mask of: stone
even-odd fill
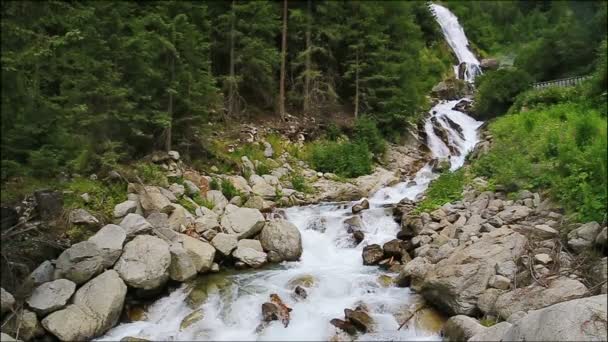
[[[356,243],[358,244],[362,242],[364,240],[365,236],[363,232],[359,230],[353,232],[353,237]]]
[[[197,270],[192,259],[186,250],[179,244],[175,243],[170,246],[169,251],[171,256],[171,260],[169,268],[169,277],[173,280],[182,282],[186,281],[195,277],[197,273]]]
[[[185,194],[185,189],[184,185],[174,183],[169,186],[169,191],[172,192],[175,197],[180,198]]]
[[[130,239],[136,235],[149,233],[154,227],[140,215],[132,213],[125,216],[119,224],[125,231],[127,238]]]
[[[2,288],[0,288],[0,315],[3,315],[8,312],[13,308],[15,304],[15,300],[11,293],[10,293]]]
[[[513,313],[519,311],[526,311],[539,309],[550,305],[584,296],[587,290],[585,286],[577,280],[561,277],[557,279],[547,281],[548,287],[546,288],[540,285],[534,284],[524,287],[520,287],[512,291],[503,294],[498,297],[495,304],[497,313],[505,320]]]
[[[500,341],[502,341],[502,338],[507,331],[512,327],[512,324],[508,322],[499,322],[490,327],[486,328],[481,332],[478,333],[471,337],[468,341],[471,342]]]
[[[259,240],[247,239],[240,239],[237,244],[237,248],[251,248],[257,251],[262,252],[263,252],[263,248]]]
[[[383,259],[384,259],[384,252],[381,246],[377,244],[373,244],[364,247],[362,252],[363,262],[364,265],[374,265],[376,264]]]
[[[208,230],[217,230],[220,228],[219,217],[216,213],[206,208],[205,209],[207,210],[202,217],[198,217],[194,220],[195,230],[199,233]]]
[[[517,266],[514,261],[510,260],[508,260],[501,263],[496,264],[495,269],[496,273],[505,277],[509,279],[514,279],[514,278],[517,273]]]
[[[259,240],[263,248],[270,256],[270,252],[276,253],[280,260],[293,261],[298,261],[302,253],[302,241],[300,232],[297,227],[288,221],[283,219],[274,220],[268,221],[263,228],[260,234]]]
[[[37,318],[35,313],[26,309],[22,309],[9,319],[4,321],[2,327],[3,332],[13,335],[20,340],[27,341],[33,340],[36,337],[44,336],[44,330]]]
[[[69,305],[64,309],[52,313],[42,320],[42,324],[46,330],[50,332],[62,341],[88,340],[104,333],[116,324],[121,314],[127,291],[127,288],[115,270],[107,270],[84,285],[74,295],[73,304]]]
[[[592,266],[590,271],[589,278],[591,278],[592,282],[596,286],[603,283],[600,290],[601,294],[606,294],[608,289],[608,257],[604,257],[598,261]]]
[[[110,224],[103,227],[94,235],[87,240],[95,244],[101,252],[104,268],[110,268],[120,256],[122,252],[123,243],[126,239],[126,232],[121,226]]]
[[[34,192],[34,197],[36,201],[36,208],[39,215],[42,220],[52,220],[56,218],[63,213],[63,196],[62,192],[45,189],[42,190],[38,190]]]
[[[225,256],[229,256],[232,252],[232,251],[236,249],[238,241],[236,235],[232,234],[218,233],[211,242],[214,248]]]
[[[233,256],[247,265],[253,268],[257,268],[261,266],[266,263],[267,258],[267,254],[248,247],[239,247],[233,252]]]
[[[83,241],[73,245],[67,249],[57,258],[55,274],[55,279],[64,278],[68,279],[78,284],[82,284],[101,272],[104,267],[104,253],[99,249],[95,243],[88,241]]]
[[[210,244],[194,238],[184,234],[180,234],[180,238],[184,247],[192,259],[196,268],[197,272],[202,273],[209,271],[211,268],[216,252],[215,248]]]
[[[496,299],[506,291],[495,288],[487,288],[478,298],[477,305],[480,310],[487,315],[495,315],[495,305]]]
[[[167,206],[171,205],[171,202],[163,195],[158,187],[152,186],[136,186],[137,191],[142,208],[146,214],[153,212],[160,212]]]
[[[358,330],[364,333],[368,332],[372,332],[374,327],[374,322],[372,318],[365,311],[361,310],[354,310],[345,309],[345,316],[346,320],[350,321]]]
[[[559,233],[558,231],[545,224],[540,224],[542,225],[535,225],[533,231],[532,229],[532,233],[541,239],[551,239],[557,237],[558,237]]]
[[[545,265],[546,265],[552,262],[553,260],[549,254],[543,253],[539,253],[541,254],[537,254],[534,256],[535,260]]]
[[[168,151],[167,154],[169,157],[175,161],[178,161],[180,159],[180,155],[178,151],[170,150],[172,151]]]
[[[366,199],[365,199],[360,202],[361,203],[355,204],[352,208],[352,213],[355,214],[356,214],[364,210],[369,209],[369,201]]]
[[[16,342],[19,341],[15,339],[11,336],[3,332],[1,333],[0,334],[0,341],[5,342]]]
[[[146,220],[153,228],[158,229],[168,229],[169,227],[168,215],[165,213],[153,212],[146,217]]]
[[[597,236],[595,240],[595,244],[599,246],[604,248],[608,247],[608,227],[604,227],[600,233]]]
[[[409,286],[413,289],[417,291],[421,289],[423,279],[425,278],[426,274],[434,268],[434,265],[430,263],[428,259],[424,257],[416,257],[405,265],[401,270],[399,274],[396,279],[396,283],[400,286]]]
[[[171,256],[168,243],[154,236],[146,235],[139,235],[125,245],[124,251],[114,268],[125,282],[129,286],[140,289],[149,290],[158,288],[165,284],[169,277],[169,267],[171,263]]]
[[[510,287],[510,279],[500,275],[495,275],[490,278],[488,285],[491,287],[498,289],[504,290],[508,290]]]
[[[531,209],[525,206],[517,205],[507,207],[496,215],[501,219],[507,224],[511,224],[523,219],[527,217],[531,213]]]
[[[81,225],[89,227],[95,227],[99,225],[100,221],[84,209],[74,209],[70,211],[69,218],[69,223],[76,225]]]
[[[224,214],[221,219],[221,226],[229,232],[229,233],[237,235],[239,239],[252,237],[258,234],[262,229],[264,227],[265,221],[263,216],[259,210],[250,208],[236,208],[227,213]]]
[[[190,196],[194,196],[200,194],[200,188],[193,182],[189,180],[184,180],[183,183],[185,190],[186,194]]]
[[[248,195],[252,192],[252,188],[249,185],[246,179],[241,176],[228,176],[226,179],[232,184],[237,191],[244,195]]]
[[[190,225],[190,223],[194,221],[193,215],[186,209],[182,206],[178,204],[173,204],[174,209],[171,213],[168,218],[168,224],[170,229],[177,231],[182,231],[182,227],[186,227]]]
[[[606,327],[608,298],[605,294],[596,296],[562,302],[538,310],[534,310],[515,322],[511,328],[506,331],[502,337],[502,341],[549,341],[553,340],[572,341],[604,341],[608,339]]]
[[[251,208],[259,210],[262,212],[268,212],[272,209],[270,205],[260,196],[251,196],[245,203],[243,206],[247,208]]]
[[[596,222],[590,222],[580,226],[580,227],[568,233],[568,246],[578,253],[582,252],[586,248],[591,247],[595,241],[595,240],[601,229],[599,224]]]
[[[470,245],[465,244],[457,247],[449,257],[438,262],[434,268],[425,274],[421,288],[421,294],[430,302],[450,315],[463,314],[473,314],[476,310],[478,297],[484,292],[491,277],[495,275],[495,265],[518,259],[524,253],[527,240],[524,236],[507,228],[499,228],[485,235],[475,243]]]
[[[192,312],[185,317],[180,324],[180,331],[183,330],[187,329],[189,327],[193,324],[203,319],[204,317],[204,313],[201,309],[197,309]]]
[[[121,218],[125,216],[130,213],[135,213],[137,209],[138,203],[135,201],[128,200],[118,204],[114,207],[113,214],[114,218]]]
[[[486,328],[473,318],[466,316],[462,315],[458,315],[449,318],[444,327],[444,336],[450,341],[468,341],[472,337],[483,332]]]
[[[45,283],[35,288],[31,295],[26,301],[29,307],[40,316],[43,316],[47,314],[63,308],[76,290],[76,284],[69,280],[65,279],[60,279]]]
[[[499,68],[500,64],[498,60],[497,59],[489,58],[487,59],[482,59],[480,63],[480,66],[483,71],[492,70],[496,70]]]
[[[358,332],[357,331],[354,325],[350,322],[339,319],[332,319],[329,323],[339,329],[344,331],[350,335],[354,335]]]
[[[255,174],[255,167],[252,162],[251,162],[247,156],[242,156],[241,158],[242,166],[242,170],[243,174]]]
[[[264,148],[264,156],[267,158],[272,158],[274,154],[274,151],[271,144],[265,141],[263,142]]]
[[[358,215],[354,215],[344,220],[344,224],[346,228],[347,232],[352,232],[357,230],[361,230],[364,226],[363,221],[362,221],[360,216]]]
[[[29,275],[28,280],[31,281],[33,286],[38,286],[44,283],[54,280],[55,267],[51,261],[47,260],[42,263]]]
[[[393,256],[401,258],[402,255],[407,254],[407,243],[401,240],[397,239],[394,239],[384,244],[382,248],[384,252],[384,255],[389,256]]]

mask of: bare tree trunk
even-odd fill
[[[355,118],[358,118],[359,106],[359,52],[357,48],[356,55],[356,69],[355,78],[356,76],[355,85],[355,110],[354,114]]]
[[[232,2],[231,9],[232,13],[231,18],[230,39],[229,76],[229,84],[228,107],[228,112],[229,116],[234,116],[236,109],[236,99],[235,60],[235,25],[236,15],[234,7],[235,3],[234,0]]]
[[[282,119],[285,119],[285,74],[286,62],[287,40],[287,0],[283,0],[283,17],[282,40],[281,67],[280,78],[279,110]]]
[[[172,54],[170,62],[170,82],[168,110],[169,120],[169,125],[166,129],[165,136],[165,147],[167,151],[170,151],[172,147],[172,132],[173,110],[173,94],[174,90],[172,88],[174,80],[175,58]]]
[[[311,20],[312,22],[311,0],[307,0],[307,16],[306,39],[306,49],[305,74],[304,101],[304,111],[307,113],[310,109],[310,95],[310,84],[311,62]]]

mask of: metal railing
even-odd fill
[[[584,76],[577,76],[568,78],[539,82],[533,84],[533,88],[540,89],[550,87],[566,87],[573,86],[577,85],[590,78],[592,76],[586,75]]]

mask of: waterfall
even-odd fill
[[[434,15],[443,32],[444,36],[460,63],[455,68],[456,77],[463,79],[468,82],[473,82],[475,77],[481,73],[480,63],[473,53],[469,50],[469,43],[462,27],[459,23],[457,18],[453,13],[443,6],[435,4],[430,4],[430,10]],[[459,66],[464,69],[461,76],[459,70]]]
[[[185,302],[191,288],[185,284],[150,306],[143,321],[123,323],[112,329],[98,340],[115,341],[127,336],[157,340],[328,340],[338,332],[329,322],[334,318],[344,318],[344,310],[365,303],[375,323],[375,332],[357,336],[361,340],[441,341],[441,336],[437,333],[418,330],[414,324],[397,331],[401,322],[397,318],[416,300],[409,288],[387,286],[379,280],[388,273],[375,266],[363,266],[361,258],[363,247],[372,244],[383,244],[393,239],[400,228],[393,218],[392,210],[385,205],[396,203],[405,198],[414,199],[425,190],[436,176],[430,163],[420,169],[412,179],[379,190],[369,198],[370,208],[362,212],[360,229],[364,234],[364,240],[357,245],[346,228],[345,221],[353,217],[352,206],[359,202],[341,203],[326,203],[284,209],[286,218],[298,227],[302,236],[303,254],[299,262],[286,262],[256,270],[225,273],[223,286],[209,286],[207,290],[208,297],[198,308],[191,308]],[[452,109],[458,101],[445,101],[431,108],[432,115],[424,123],[431,155],[436,158],[448,158],[452,171],[462,166],[466,155],[477,143],[477,128],[482,124],[463,113]],[[468,42],[454,15],[442,6],[431,5],[448,41],[460,61],[466,65],[465,80],[471,81],[480,73],[477,58],[467,49]],[[256,329],[261,321],[261,306],[272,293],[277,293],[292,310],[290,324],[286,327],[274,320],[262,332]],[[308,297],[302,301],[293,298],[293,280],[303,277],[309,279]],[[195,310],[203,310],[202,319],[182,330],[179,323]],[[210,275],[200,275],[202,280]]]

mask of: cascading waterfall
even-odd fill
[[[381,189],[369,198],[371,208],[361,213],[365,240],[356,246],[344,226],[344,221],[352,216],[351,209],[355,203],[329,203],[285,209],[285,216],[301,230],[303,245],[303,254],[299,262],[287,262],[260,270],[243,271],[226,275],[224,279],[228,284],[222,287],[208,286],[208,299],[198,308],[187,307],[186,300],[190,287],[185,284],[149,307],[145,320],[132,323],[123,323],[114,328],[98,340],[119,340],[127,335],[156,340],[327,340],[337,332],[329,322],[332,318],[343,318],[345,308],[353,308],[362,302],[367,306],[375,323],[375,332],[359,336],[360,340],[441,340],[439,335],[417,330],[413,326],[397,331],[399,324],[394,314],[404,311],[413,299],[408,288],[384,287],[377,278],[386,272],[375,266],[363,266],[361,256],[363,247],[370,244],[382,244],[395,238],[399,228],[386,204],[398,203],[403,198],[413,199],[425,190],[437,175],[433,173],[431,165],[427,163],[414,177],[394,186]],[[428,145],[435,158],[449,158],[452,170],[463,165],[465,156],[477,142],[477,129],[481,123],[451,108],[459,101],[448,101],[436,105],[431,111],[432,115],[425,124]],[[460,61],[478,66],[478,62],[467,47],[468,42],[455,17],[442,6],[432,5],[445,36]],[[261,320],[261,305],[275,292],[293,309],[288,328],[276,320],[260,332],[255,331]],[[293,288],[289,281],[304,277],[313,284],[305,300],[296,301],[292,296]],[[202,310],[204,318],[185,329],[180,329],[180,322],[196,309]],[[432,118],[447,132],[448,145],[434,132]],[[466,80],[472,80],[477,73],[471,68]]]

